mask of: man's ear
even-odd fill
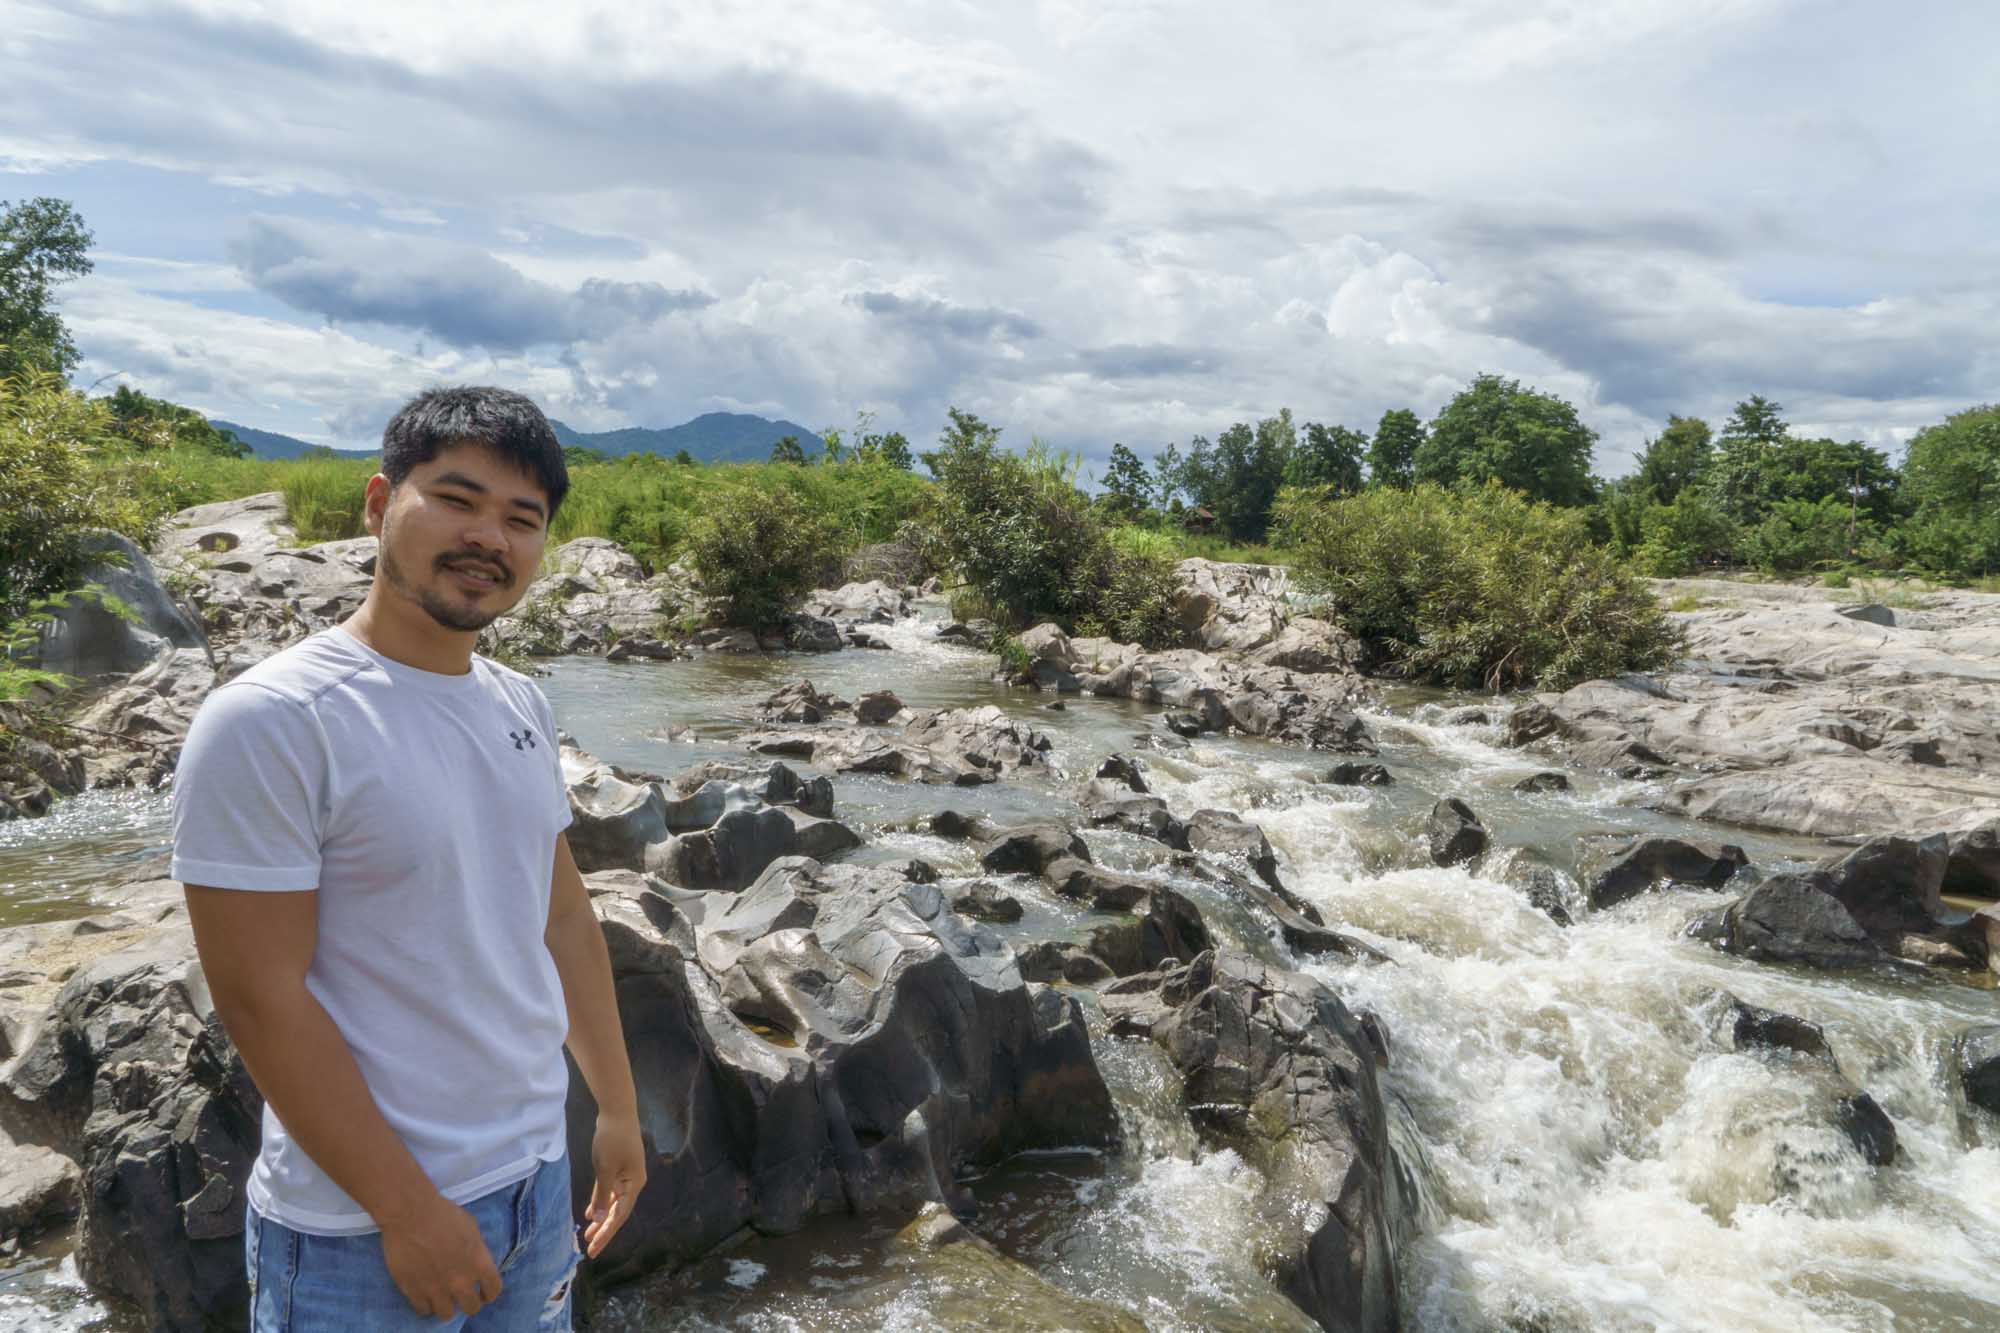
[[[380,537],[383,518],[389,500],[392,484],[384,474],[378,473],[369,479],[366,485],[364,511],[364,520],[367,533]]]

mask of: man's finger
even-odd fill
[[[469,1316],[476,1314],[485,1302],[481,1292],[481,1284],[475,1281],[471,1282],[460,1280],[451,1285],[451,1298],[457,1310]],[[449,1317],[452,1311],[447,1311],[444,1317]]]

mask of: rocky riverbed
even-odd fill
[[[661,620],[699,594],[675,571],[650,579],[614,547],[567,547],[501,635],[546,649],[580,851],[610,941],[657,1165],[638,1218],[595,1273],[604,1328],[1960,1328],[2000,1321],[1988,1274],[2000,1241],[2000,1032],[1992,993],[1993,921],[1965,910],[1992,891],[1998,598],[1873,611],[1724,585],[1691,613],[1685,669],[1538,699],[1451,698],[1354,675],[1351,644],[1288,599],[1281,572],[1194,563],[1183,571],[1191,649],[1156,654],[1039,630],[1027,636],[1037,690],[992,680],[993,658],[919,590],[868,579],[817,595],[780,636],[675,636]],[[0,1281],[0,1327],[228,1326],[255,1099],[208,1008],[171,884],[157,879],[165,796],[147,791],[204,688],[358,601],[370,571],[365,547],[288,549],[268,504],[189,514],[167,546],[207,643],[110,641],[132,674],[103,681],[77,747],[54,757],[105,787],[0,828],[0,1036],[0,1125],[11,1137],[0,1214],[19,1259]]]

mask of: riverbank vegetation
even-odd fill
[[[1427,423],[1407,408],[1384,412],[1371,431],[1279,413],[1159,448],[1150,459],[1116,442],[1099,472],[1035,440],[1019,451],[1001,447],[999,428],[955,407],[929,452],[861,417],[852,431],[827,430],[821,454],[781,441],[769,463],[704,465],[642,453],[610,459],[571,449],[572,490],[551,531],[552,544],[590,535],[617,540],[652,570],[685,559],[714,580],[731,613],[769,622],[861,545],[898,541],[919,547],[964,610],[1018,630],[1040,619],[1157,648],[1179,642],[1174,565],[1184,557],[1292,563],[1351,629],[1412,675],[1464,684],[1539,685],[1655,663],[1665,650],[1635,578],[1746,568],[1837,585],[1898,574],[1975,584],[2000,579],[2000,406],[1971,408],[1916,433],[1899,468],[1877,448],[1795,432],[1778,404],[1753,394],[1717,429],[1694,417],[1672,416],[1629,475],[1607,482],[1591,471],[1598,436],[1568,401],[1491,373],[1475,378]],[[15,645],[72,589],[83,532],[105,526],[147,544],[167,515],[189,506],[279,490],[303,544],[362,535],[362,490],[376,460],[322,450],[295,461],[264,461],[196,412],[125,385],[93,397],[67,384],[78,354],[53,304],[57,286],[90,270],[88,228],[62,200],[0,206],[0,638]]]

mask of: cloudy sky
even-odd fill
[[[0,0],[0,198],[71,198],[98,235],[97,273],[65,289],[64,310],[87,357],[78,379],[112,375],[226,418],[333,444],[368,445],[396,401],[430,382],[497,381],[526,389],[577,429],[670,425],[711,409],[760,412],[819,427],[866,412],[924,442],[950,404],[1097,457],[1116,439],[1150,450],[1289,406],[1301,418],[1369,427],[1387,407],[1433,412],[1476,372],[1494,370],[1570,398],[1601,433],[1598,469],[1614,476],[1671,411],[1719,418],[1751,391],[1780,400],[1796,426],[1891,447],[1947,412],[2000,395],[2000,7],[1964,1],[1652,0],[1183,3],[1178,0],[793,0],[783,5],[211,0],[168,6]]]

